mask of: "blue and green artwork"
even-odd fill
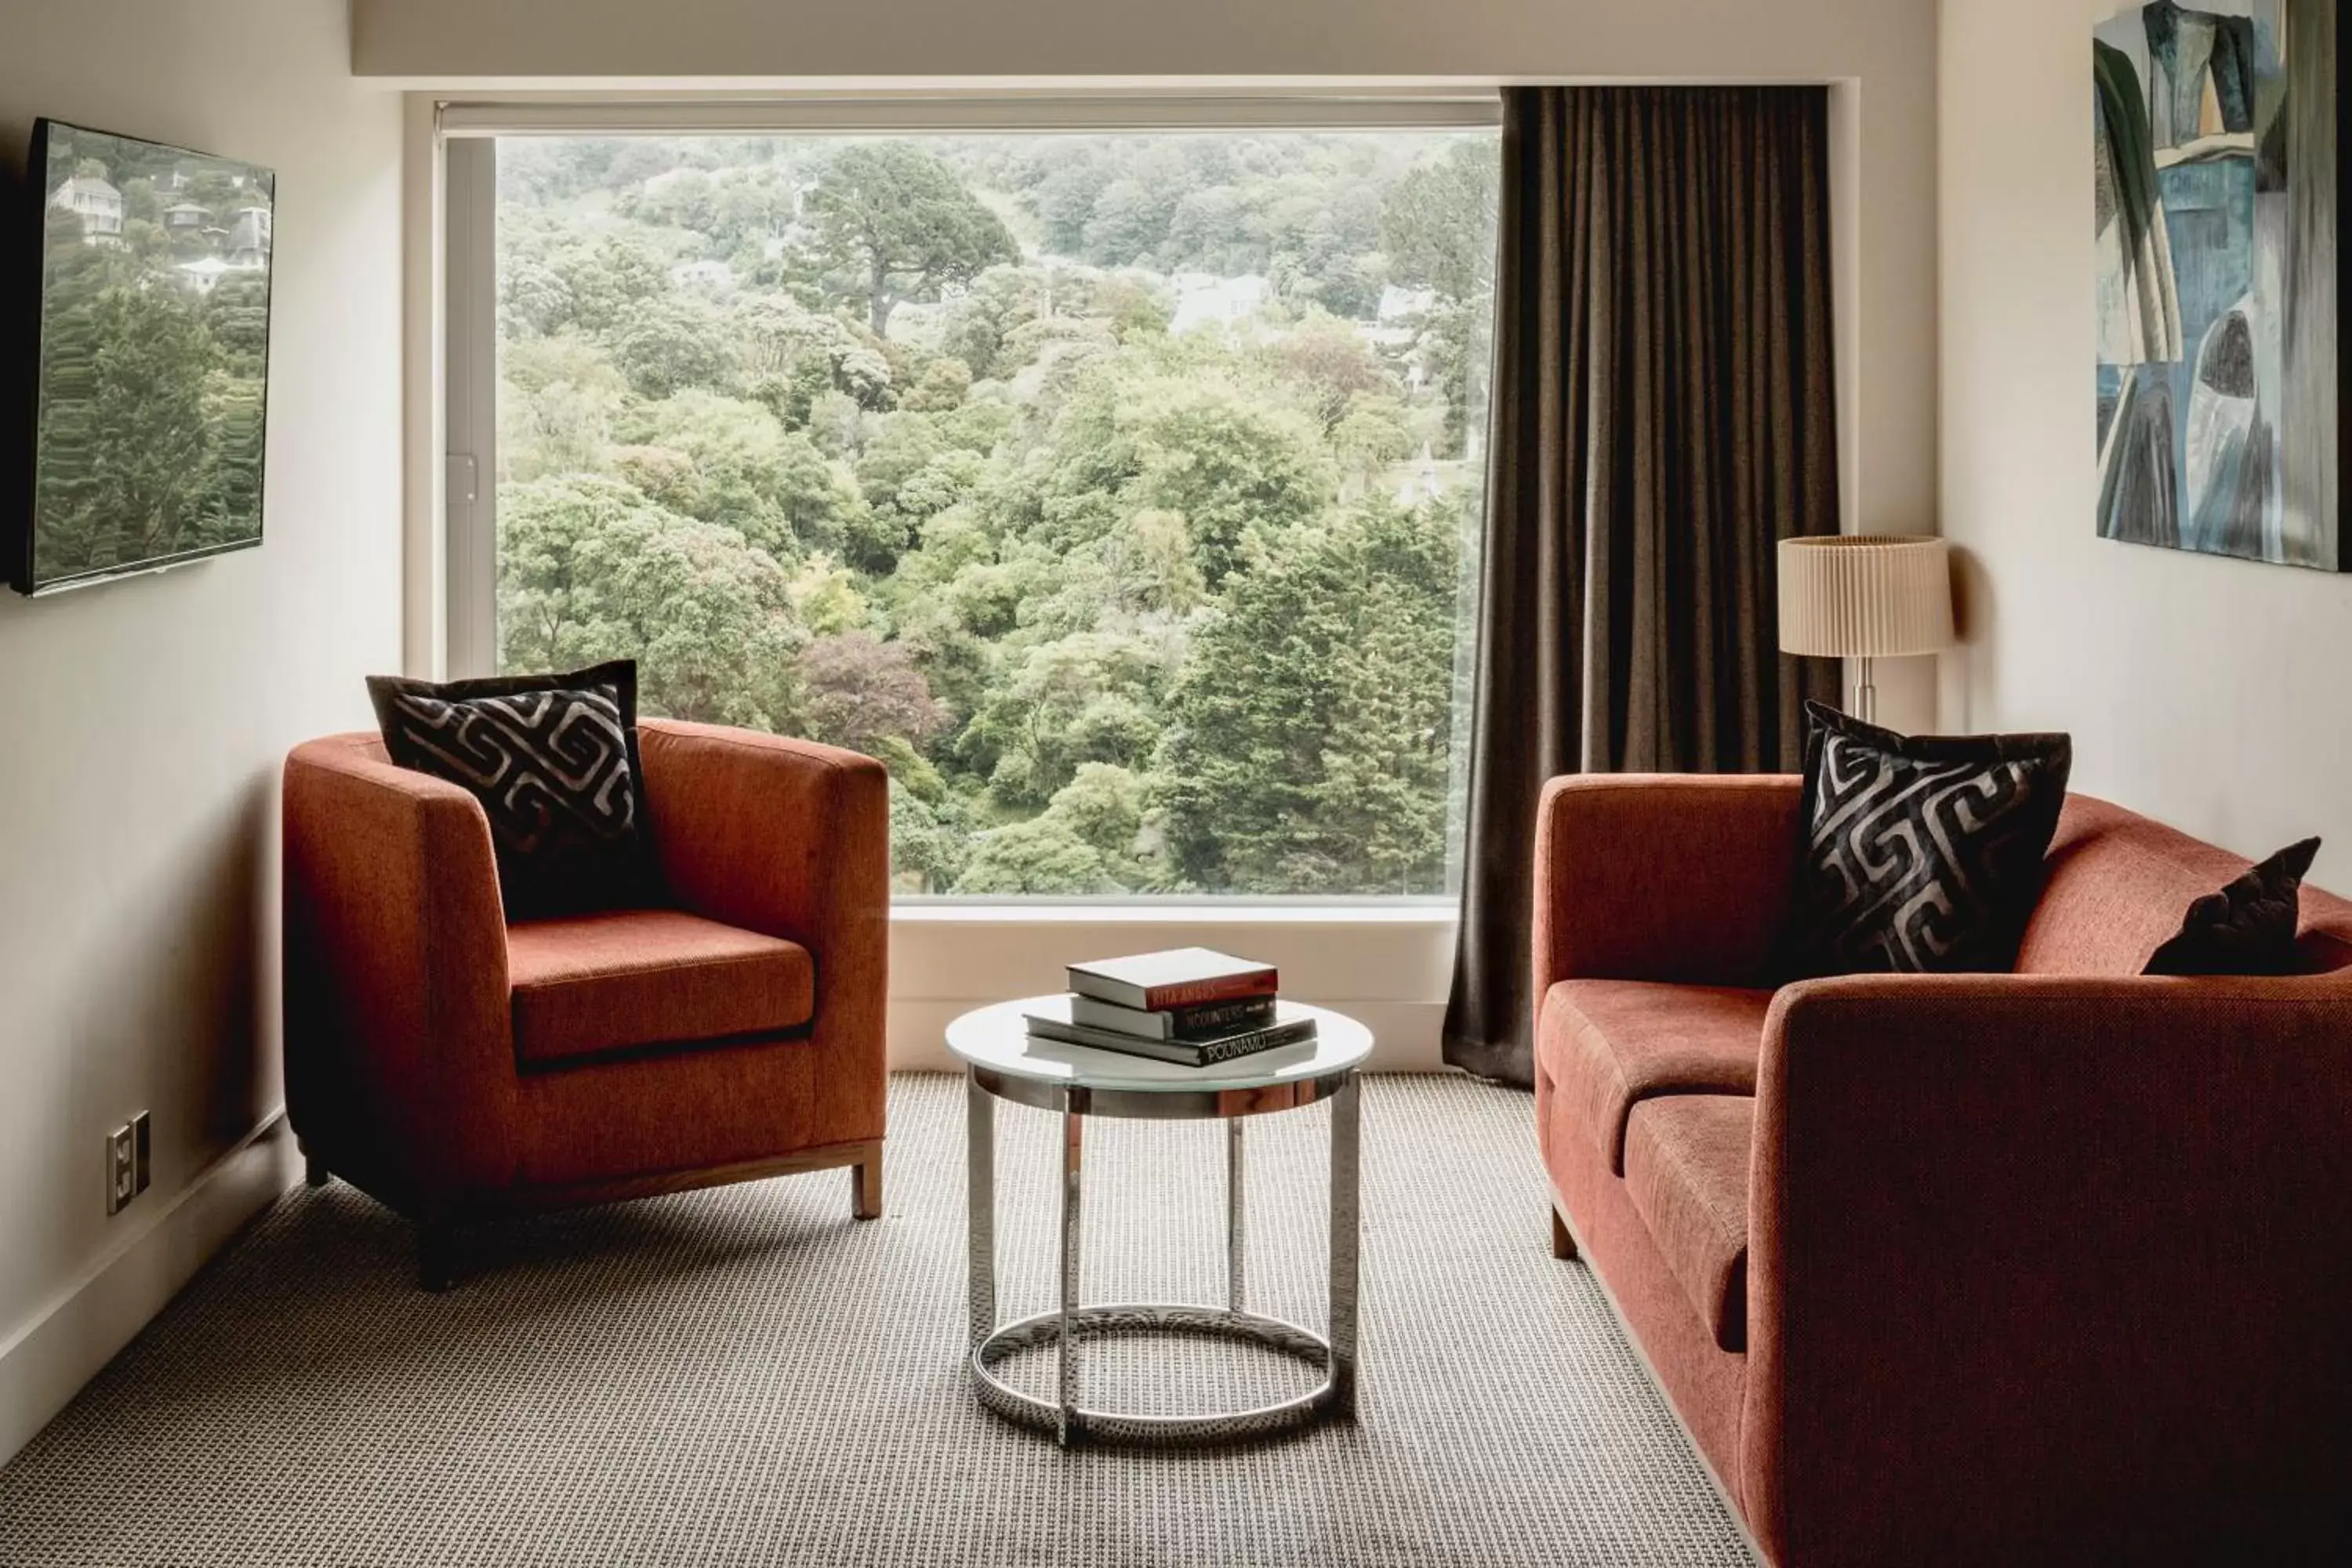
[[[2163,1],[2123,6],[2094,30],[2100,534],[2117,541],[2332,570],[2342,569],[2338,440],[2341,398],[2337,336],[2338,39],[2336,0],[2215,0],[2196,10]]]

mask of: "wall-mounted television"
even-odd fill
[[[247,163],[43,119],[35,127],[25,182],[32,222],[24,242],[25,309],[17,494],[10,502],[9,572],[17,591],[36,596],[259,545],[262,536],[275,176]]]

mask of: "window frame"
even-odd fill
[[[439,175],[440,387],[442,423],[439,657],[431,665],[455,680],[496,673],[496,482],[498,469],[497,143],[501,138],[732,135],[854,136],[992,134],[1072,135],[1500,130],[1503,108],[1498,89],[1335,88],[1127,92],[942,92],[927,90],[789,94],[528,93],[432,101]],[[992,897],[893,894],[893,922],[951,928],[974,922],[1055,927],[1086,923],[1192,926],[1204,931],[1288,921],[1306,929],[1398,926],[1451,934],[1459,901],[1453,895],[1171,895]]]

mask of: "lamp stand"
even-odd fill
[[[1874,683],[1874,660],[1867,656],[1858,658],[1858,683],[1855,689],[1853,715],[1865,723],[1876,724],[1876,689]]]

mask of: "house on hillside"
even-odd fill
[[[230,227],[223,257],[229,268],[238,270],[263,270],[268,266],[271,243],[272,214],[267,207],[248,206],[239,211]]]
[[[1435,290],[1427,289],[1411,289],[1391,284],[1383,287],[1377,308],[1378,320],[1385,325],[1405,320],[1427,315],[1436,305]]]
[[[211,293],[223,275],[238,269],[219,257],[209,255],[178,264],[174,270],[183,285],[199,295]]]
[[[1178,291],[1178,303],[1169,331],[1177,334],[1205,325],[1230,326],[1248,319],[1262,309],[1271,295],[1270,282],[1264,276],[1253,275],[1226,279],[1207,273],[1179,273],[1171,279]]]
[[[732,267],[723,259],[703,258],[677,264],[671,268],[669,276],[674,287],[714,293],[724,293],[735,288],[736,279]]]
[[[193,202],[182,201],[165,207],[163,214],[163,226],[173,238],[200,235],[212,225],[212,216],[208,209]]]
[[[79,220],[85,243],[95,245],[121,245],[124,213],[122,194],[104,178],[91,175],[78,175],[64,182],[48,202],[49,208],[70,213]]]

